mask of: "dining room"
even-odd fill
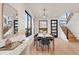
[[[16,4],[18,3],[12,4],[14,3],[8,4],[10,3],[3,4],[3,3],[1,4],[2,10],[1,8],[2,13],[1,17],[3,17],[1,21],[0,20],[1,24],[1,33],[0,31],[1,35],[0,36],[1,40],[0,43],[1,41],[0,47],[1,45],[1,49],[5,49],[6,50],[7,48],[7,51],[2,51],[1,50],[0,54],[9,54],[16,55],[14,54],[23,55],[64,55],[79,54],[78,49],[79,51],[78,47],[79,43],[78,41],[79,37],[78,29],[79,27],[77,26],[79,21],[78,19],[79,13],[76,12],[75,8],[78,9],[78,7],[75,7],[79,4],[61,4],[61,3],[59,4],[55,3],[57,4],[49,3],[51,4],[47,3],[46,4],[42,3],[38,3],[34,4],[36,3],[30,4],[32,3],[27,4],[29,3],[23,4],[24,3],[20,4]],[[12,30],[7,32],[11,27],[12,29]],[[72,9],[71,5],[75,6]],[[65,11],[68,10],[64,8],[68,8],[69,11]],[[5,35],[6,32],[9,35]],[[6,45],[7,41],[9,45]],[[16,49],[10,50],[11,49],[14,48]],[[9,10],[12,10],[11,13]],[[9,53],[8,51],[9,49],[10,51]],[[74,20],[75,18],[76,20],[76,21]],[[75,26],[75,27],[72,26],[76,25]],[[57,8],[59,9],[54,9]],[[10,12],[10,14],[8,13]],[[57,7],[54,7],[55,6]],[[63,6],[65,7],[62,7]],[[61,8],[58,8],[59,7]],[[7,11],[9,12],[6,12]],[[70,12],[71,11],[73,12]],[[14,16],[11,16],[12,15]],[[4,29],[6,30],[3,30]]]

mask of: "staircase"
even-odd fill
[[[66,13],[67,23],[65,24],[67,24],[73,15],[73,13],[70,13],[68,16]]]
[[[67,27],[63,27],[62,29],[66,36],[69,42],[76,42],[77,40],[75,36]]]

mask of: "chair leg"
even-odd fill
[[[35,45],[35,40],[34,42],[34,47]]]
[[[53,52],[54,50],[54,39],[53,41]]]
[[[40,40],[39,42],[39,48],[40,46]]]
[[[44,49],[44,45],[41,45],[42,52]]]
[[[48,53],[49,51],[49,44],[48,46]]]

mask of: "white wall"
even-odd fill
[[[74,14],[68,23],[67,26],[75,36],[75,38],[76,36],[78,40],[79,38],[79,13],[74,13]]]
[[[16,11],[13,7],[6,3],[4,3],[3,8],[3,15],[8,16],[16,16]]]
[[[2,3],[0,3],[0,39],[2,39]]]

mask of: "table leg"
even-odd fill
[[[54,38],[53,40],[53,52],[54,50]]]

